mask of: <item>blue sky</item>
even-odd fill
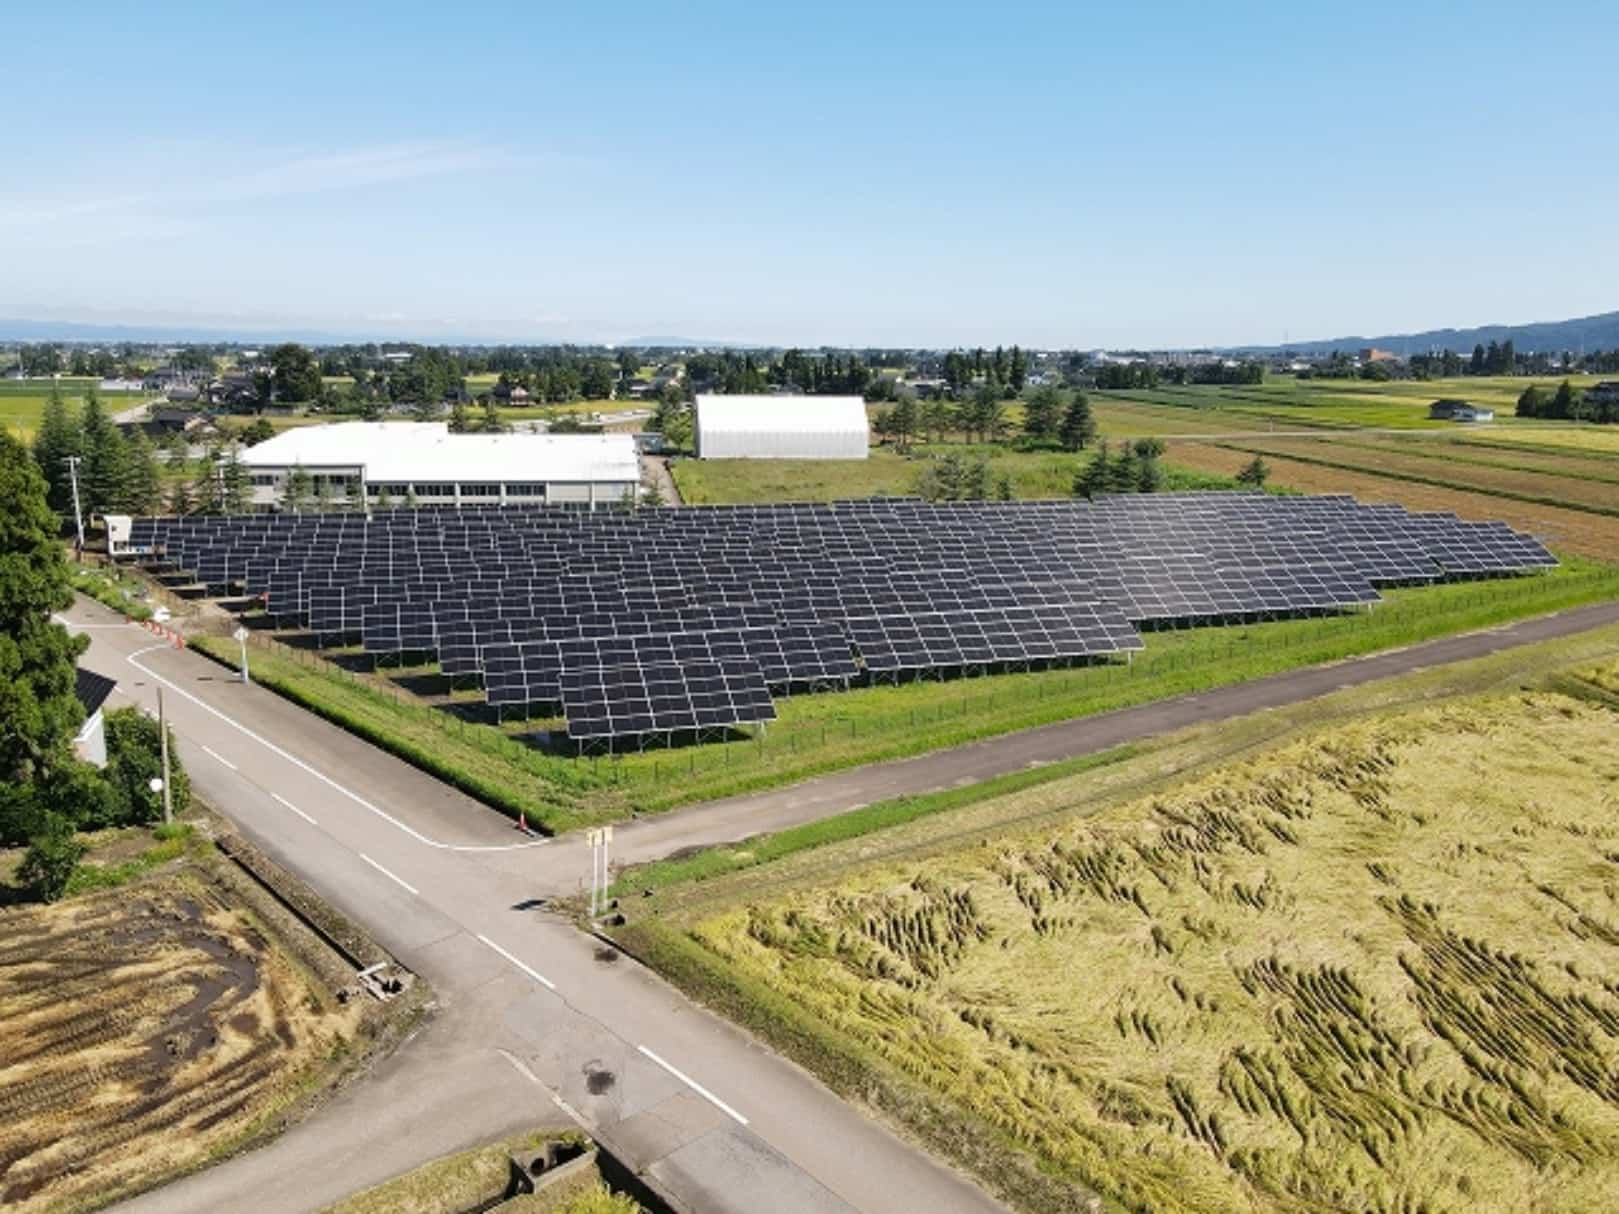
[[[797,344],[1156,346],[1258,342],[1572,316],[1619,308],[1619,93],[1612,86],[1619,11],[1611,2],[1535,4],[708,4],[29,5],[7,16],[4,76],[13,102],[0,141],[0,316],[426,336],[602,340],[658,335]]]

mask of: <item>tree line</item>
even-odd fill
[[[10,433],[0,432],[0,547],[10,558],[0,562],[0,747],[0,846],[27,847],[16,879],[34,896],[50,901],[64,893],[84,850],[76,831],[154,822],[162,815],[162,795],[149,787],[160,769],[158,725],[132,708],[110,710],[103,716],[108,762],[103,770],[77,759],[72,742],[85,716],[76,694],[76,661],[87,646],[87,637],[71,635],[52,615],[72,605],[71,577],[47,495],[47,486],[34,457]],[[183,770],[176,757],[171,760],[170,790],[174,805],[183,808],[190,794]]]
[[[918,440],[936,442],[955,432],[970,442],[997,442],[1009,436],[1012,428],[1005,402],[991,381],[985,382],[960,400],[938,397],[923,400],[907,395],[874,415],[873,428],[880,436],[891,440],[902,453]],[[1097,429],[1088,398],[1081,391],[1066,395],[1052,385],[1042,385],[1031,392],[1025,402],[1021,438],[1028,447],[1080,451],[1094,441]]]
[[[1517,399],[1515,413],[1517,417],[1563,420],[1587,421],[1602,424],[1619,424],[1619,394],[1582,393],[1574,388],[1569,380],[1565,378],[1554,392],[1537,385],[1527,386]]]
[[[239,513],[247,509],[250,497],[249,473],[239,458],[239,444],[229,436],[209,445],[188,476],[169,476],[170,488],[164,491],[162,468],[184,471],[191,444],[184,434],[176,434],[165,443],[160,461],[158,446],[137,426],[125,433],[111,419],[94,388],[87,391],[83,407],[74,414],[59,390],[52,388],[30,453],[45,484],[47,505],[61,521],[74,518],[74,459],[77,463],[78,508],[81,519],[112,513],[133,515],[211,513]],[[258,418],[242,432],[240,446],[250,446],[274,436],[274,428],[266,418]]]

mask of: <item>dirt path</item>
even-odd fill
[[[643,454],[640,458],[643,484],[657,485],[664,505],[671,506],[680,506],[684,504],[677,486],[669,470],[667,457]]]

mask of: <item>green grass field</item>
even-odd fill
[[[734,730],[730,741],[593,758],[520,740],[526,726],[464,723],[382,675],[352,675],[325,661],[280,647],[251,658],[255,679],[515,817],[520,812],[547,831],[560,831],[788,783],[826,772],[930,751],[1008,732],[1177,695],[1619,595],[1619,568],[1574,561],[1548,574],[1488,584],[1488,594],[1473,583],[1391,591],[1374,611],[1334,617],[1149,634],[1147,648],[1130,666],[1111,664],[870,687],[777,699],[778,720],[764,730]],[[223,638],[199,637],[195,646],[229,664],[237,660],[237,645]],[[434,671],[430,667],[409,672],[411,678]]]
[[[1075,478],[1091,457],[1091,452],[1020,451],[1003,445],[953,443],[917,444],[905,456],[886,446],[873,447],[867,460],[717,460],[677,459],[670,468],[685,503],[696,504],[802,501],[828,501],[860,497],[913,495],[929,461],[949,454],[986,459],[992,483],[1005,475],[1016,499],[1069,498]],[[1233,488],[1233,481],[1169,463],[1163,466],[1166,489]]]
[[[30,441],[38,426],[51,390],[51,382],[44,380],[0,381],[0,424],[25,441]],[[57,383],[71,412],[82,406],[86,390],[100,382],[96,379],[76,379],[64,377]],[[147,394],[139,392],[107,392],[99,393],[108,412],[116,412],[147,398]]]
[[[1618,782],[1619,628],[1609,629],[1346,692],[1294,709],[1212,724],[1052,777],[1032,772],[952,793],[924,819],[895,802],[820,823],[820,838],[750,840],[700,871],[646,871],[654,896],[629,900],[625,945],[699,998],[745,1024],[845,1094],[877,1107],[1025,1210],[1080,1210],[1094,1191],[1115,1211],[1609,1210],[1619,1172],[1619,989],[1611,979],[1619,802],[1603,792]]]

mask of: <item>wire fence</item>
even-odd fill
[[[380,707],[403,710],[411,721],[456,742],[455,751],[499,757],[522,772],[577,792],[609,786],[638,791],[647,807],[691,800],[693,783],[706,796],[875,759],[912,754],[1015,730],[1212,688],[1316,663],[1401,646],[1619,594],[1619,571],[1602,568],[1548,578],[1532,577],[1455,585],[1443,603],[1418,595],[1383,602],[1355,613],[1261,623],[1148,632],[1145,649],[1130,660],[1103,660],[1027,673],[989,673],[906,679],[904,686],[887,694],[910,702],[882,708],[869,693],[822,692],[780,699],[781,720],[693,737],[643,739],[629,750],[579,749],[549,717],[532,732],[479,722],[403,688],[393,677],[357,669],[325,652],[288,643],[262,630],[249,630],[248,646],[361,690]],[[398,750],[387,732],[398,725],[379,716],[367,734]],[[234,661],[236,641],[218,655]],[[210,624],[209,633],[225,638],[227,628]]]

